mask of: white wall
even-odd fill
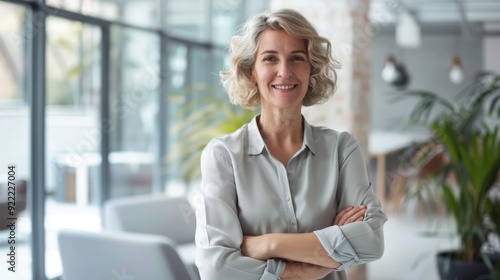
[[[494,36],[485,36],[483,40],[483,64],[484,70],[494,72],[500,75],[500,24],[489,24],[484,27],[485,32],[493,32],[498,35]],[[498,119],[491,117],[487,117],[487,123],[491,126],[498,125]]]
[[[100,134],[96,134],[96,115],[90,112],[82,113],[66,113],[62,114],[52,113],[49,111],[46,120],[46,139],[45,143],[46,149],[46,175],[47,189],[52,191],[55,187],[55,181],[54,160],[56,156],[62,153],[72,153],[76,159],[79,154],[100,150]],[[30,178],[30,170],[31,144],[29,112],[27,108],[13,109],[13,110],[5,109],[0,110],[0,129],[3,133],[0,139],[0,174],[7,173],[7,166],[11,164],[15,164],[17,169],[16,173],[19,178]],[[33,136],[36,140],[40,136]]]
[[[81,161],[81,156],[88,153],[94,152],[98,152],[100,148],[101,135],[97,124],[97,112],[63,112],[57,113],[48,111],[46,121],[46,160],[46,185],[48,190],[53,190],[58,186],[55,186],[56,180],[55,176],[62,176],[65,174],[56,174],[54,166],[57,157],[59,163],[72,166],[77,166]]]
[[[7,179],[2,175],[8,172],[7,166],[12,165],[16,165],[16,174],[18,178],[28,178],[30,172],[29,159],[30,155],[29,130],[29,117],[27,109],[16,110],[2,109],[0,112],[0,129],[1,133],[0,140],[0,175],[4,178],[0,178],[1,182]]]
[[[458,28],[452,29],[448,32],[444,29],[438,32],[429,32],[423,31],[421,47],[413,49],[396,49],[393,32],[385,31],[373,38],[372,47],[372,129],[379,130],[400,130],[406,127],[406,123],[411,109],[415,103],[410,99],[395,103],[389,101],[399,93],[384,82],[381,77],[381,71],[387,55],[391,53],[396,55],[397,60],[403,60],[411,77],[411,81],[408,88],[413,89],[426,90],[438,93],[442,97],[449,99],[453,98],[472,81],[476,73],[483,68],[483,41],[481,37],[463,38],[458,37],[460,33],[453,30],[459,30]],[[455,53],[459,54],[464,65],[465,79],[463,83],[456,85],[451,82],[448,77],[452,59]]]
[[[496,36],[485,36],[483,40],[483,60],[484,70],[493,71],[500,74],[500,36]],[[484,27],[485,32],[495,32],[500,34],[500,24],[489,24]]]

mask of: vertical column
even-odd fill
[[[352,37],[351,68],[350,92],[349,96],[350,106],[347,111],[351,114],[349,124],[349,130],[360,142],[366,160],[368,157],[368,140],[371,122],[371,38],[369,34],[371,34],[371,27],[368,15],[369,13],[370,0],[360,0],[358,1],[352,1],[350,12],[352,23]]]
[[[46,95],[45,88],[45,58],[46,36],[45,25],[48,12],[43,9],[43,1],[39,0],[33,7],[32,14],[28,21],[31,26],[30,33],[26,33],[26,36],[32,36],[31,45],[31,52],[32,66],[31,64],[32,82],[30,103],[31,137],[30,143],[31,147],[31,181],[28,185],[28,204],[30,208],[31,223],[32,231],[31,236],[32,272],[32,279],[45,279],[45,230],[44,226],[45,210],[45,139],[45,99]]]
[[[164,193],[168,176],[164,171],[163,162],[163,157],[168,154],[168,138],[167,136],[168,130],[167,126],[169,121],[168,116],[168,73],[168,43],[169,43],[164,31],[167,25],[167,5],[166,1],[160,1],[161,13],[160,24],[162,31],[159,33],[160,35],[160,92],[158,96],[159,111],[157,117],[158,141],[155,145],[157,150],[154,170],[153,193]]]
[[[110,64],[111,30],[109,25],[101,27],[102,36],[101,39],[101,91],[100,118],[101,140],[100,147],[101,151],[100,182],[99,188],[100,192],[99,197],[99,203],[101,212],[104,210],[104,204],[111,196],[111,187],[109,155],[110,151],[110,135],[112,124],[110,113],[110,86],[109,82]],[[101,217],[105,216],[101,213]],[[101,220],[104,224],[104,219]]]

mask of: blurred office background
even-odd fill
[[[1,184],[7,181],[8,166],[15,165],[18,188],[16,200],[25,202],[26,206],[17,209],[17,273],[8,272],[2,258],[0,279],[59,279],[63,271],[57,237],[58,232],[65,229],[98,232],[103,230],[103,206],[113,199],[149,195],[179,196],[195,202],[197,179],[187,181],[182,167],[190,156],[171,156],[181,150],[199,147],[185,147],[181,132],[191,125],[184,120],[210,102],[220,102],[233,110],[219,81],[218,72],[228,66],[227,47],[238,26],[256,12],[285,7],[298,9],[311,19],[321,33],[332,41],[334,54],[343,64],[339,74],[339,93],[328,103],[304,111],[310,122],[353,132],[363,144],[374,185],[386,206],[391,183],[390,169],[398,165],[398,155],[414,142],[429,136],[425,131],[408,127],[406,122],[412,101],[390,102],[399,90],[385,81],[381,74],[389,54],[405,66],[410,80],[406,87],[438,92],[444,97],[451,97],[471,82],[477,73],[484,70],[500,72],[500,0],[422,1],[412,0],[332,1],[252,0],[0,0],[0,177]],[[418,233],[437,223],[425,219],[414,204],[390,214],[386,230],[386,254],[383,259],[367,266],[365,279],[437,279],[432,255],[439,246],[453,246],[454,239],[440,237],[422,238]],[[462,71],[450,81],[450,71],[454,57],[460,57]],[[0,253],[5,256],[9,231],[0,228]],[[451,222],[444,216],[437,221],[441,226]],[[224,120],[222,113],[211,117]],[[154,220],[153,215],[141,218]],[[3,191],[1,201],[7,200]]]

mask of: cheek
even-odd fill
[[[310,76],[311,71],[311,67],[309,64],[309,66],[304,68],[304,71],[305,75]]]
[[[304,77],[309,77],[310,75],[310,67],[308,67],[304,65],[297,65],[297,66],[294,70],[295,73],[298,78],[304,79]]]
[[[273,74],[271,70],[269,69],[261,69],[256,77],[257,78],[257,82],[264,83],[269,83],[273,78]]]
[[[303,71],[302,71],[300,75],[301,75],[301,80],[304,80],[302,81],[308,84],[309,82],[311,72],[306,69]]]

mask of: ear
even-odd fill
[[[251,82],[254,84],[255,84],[257,83],[256,78],[254,74],[254,70],[252,69],[250,72],[250,73],[249,77]]]

